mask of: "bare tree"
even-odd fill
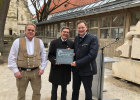
[[[40,0],[30,0],[32,3],[34,7],[36,12],[37,20],[39,22],[47,19],[49,14],[53,11],[61,6],[61,5],[70,3],[70,0],[62,0],[64,1],[60,0],[43,0],[43,4],[44,3],[42,7],[40,4]],[[53,4],[53,8],[52,6]]]
[[[4,36],[4,33],[5,23],[8,11],[10,0],[0,0],[0,52],[3,52],[4,45],[3,42],[4,38],[3,40]]]

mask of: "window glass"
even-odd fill
[[[51,37],[55,36],[54,35],[53,24],[51,26]]]
[[[101,18],[101,27],[109,27],[110,25],[110,17],[106,16],[108,17],[105,17]]]
[[[61,28],[67,25],[65,24],[67,23],[62,22],[60,24]]]
[[[74,25],[74,22],[69,22],[69,27],[71,31],[70,32],[70,37],[73,38],[75,37],[74,28],[73,29]]]
[[[104,38],[105,39],[109,38],[109,29],[100,29],[100,38]]]
[[[111,33],[112,33],[111,36],[113,39],[118,38],[116,37],[121,38],[123,37],[123,28],[112,28]]]
[[[94,35],[97,36],[98,29],[91,29],[90,28],[89,33]]]
[[[100,5],[103,1],[100,1],[98,2],[93,6],[95,7]]]
[[[109,38],[115,39],[116,37],[123,38],[124,29],[123,31],[124,25],[124,14],[119,14],[111,16],[106,16],[101,18],[100,29],[100,38],[108,39]]]
[[[58,29],[58,25],[56,24],[54,24],[54,37],[58,36],[57,35]]]
[[[40,36],[45,36],[45,26],[43,24],[41,27],[41,32]]]
[[[107,2],[113,2],[117,0],[115,0],[110,0]]]
[[[117,16],[113,16],[112,19],[112,27],[121,26],[125,25],[124,24],[124,16],[122,15],[115,15]]]
[[[123,38],[124,29],[123,28],[119,28],[119,36],[117,37],[122,38]]]
[[[90,20],[88,19],[86,20],[85,20],[87,24],[88,30],[90,27]]]
[[[56,34],[60,33],[60,22],[58,25],[58,33]]]
[[[38,36],[40,35],[41,31],[41,26],[37,26],[37,31],[35,35]]]
[[[48,25],[48,36],[50,37],[51,36],[50,25]]]
[[[131,25],[136,25],[137,23],[140,19],[140,12],[132,12],[131,15]]]
[[[118,38],[118,32],[119,34],[118,30],[120,30],[118,28],[114,28],[113,30],[112,28],[112,33],[111,37],[115,39],[117,36]]]
[[[72,29],[73,29],[74,23],[73,22],[69,22],[69,28]]]
[[[48,36],[48,25],[45,25],[45,37]]]
[[[98,27],[98,20],[96,19],[91,19],[90,22],[90,28]]]

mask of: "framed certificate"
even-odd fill
[[[56,56],[56,63],[65,64],[71,64],[69,63],[73,62],[73,56],[74,50],[73,49],[67,50],[69,49],[57,49]]]

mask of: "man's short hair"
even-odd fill
[[[62,27],[60,31],[62,32],[64,29],[68,29],[70,32],[70,28],[66,26],[65,26],[63,27]]]
[[[36,25],[32,23],[28,23],[27,25],[26,23],[25,30],[26,30],[28,25],[30,25],[34,26],[35,30],[36,29]]]
[[[84,23],[87,27],[87,22],[84,20],[78,20],[76,24],[77,25],[81,23]]]

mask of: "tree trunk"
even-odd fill
[[[3,50],[4,46],[4,42],[3,44],[4,36],[4,31],[6,19],[9,7],[10,0],[0,0],[0,52],[3,53],[4,49]]]

